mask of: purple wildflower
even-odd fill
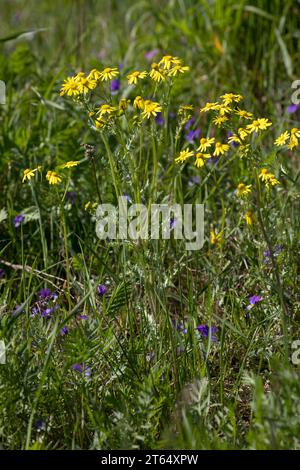
[[[126,193],[124,194],[123,195],[123,196],[126,200],[127,202],[132,203],[132,199],[130,195]]]
[[[15,227],[16,228],[17,228],[24,222],[25,216],[22,214],[17,215],[14,219],[13,222],[13,223]]]
[[[84,314],[83,314],[79,316],[79,319],[84,320],[88,319],[88,316]]]
[[[202,338],[206,338],[210,336],[208,335],[211,335],[211,339],[212,341],[216,341],[217,340],[216,331],[217,333],[217,328],[216,326],[212,326],[210,327],[206,324],[199,324],[196,329],[198,330],[202,337]]]
[[[200,177],[198,175],[194,175],[193,177],[192,175],[188,182],[188,185],[191,187],[195,185],[195,184],[199,184],[200,180]]]
[[[187,130],[194,124],[195,120],[195,119],[196,118],[192,117],[186,122],[185,127],[186,131]]]
[[[254,295],[249,297],[249,303],[247,307],[246,308],[247,310],[251,310],[255,305],[257,303],[261,301],[262,300],[261,296],[257,295]]]
[[[110,90],[112,94],[116,94],[119,91],[120,87],[120,80],[118,79],[115,79],[111,80],[110,86]]]
[[[160,50],[156,48],[152,50],[151,50],[146,53],[145,54],[144,56],[147,61],[151,61],[158,53],[159,51]]]
[[[287,107],[287,112],[290,114],[292,114],[299,110],[300,106],[297,104],[292,104]]]
[[[155,121],[157,125],[162,126],[164,121],[163,116],[162,118],[162,113],[160,112],[158,112],[155,118]]]
[[[5,272],[4,269],[0,268],[0,279],[1,279],[5,276]]]
[[[69,328],[67,326],[63,326],[65,327],[61,328],[60,332],[62,336],[63,336],[69,333]]]
[[[106,286],[103,284],[101,284],[97,286],[97,291],[99,296],[102,297],[106,294],[107,290]]]
[[[42,419],[39,419],[35,422],[35,426],[38,431],[46,430],[45,429],[46,426],[45,423]]]
[[[176,227],[177,223],[177,219],[174,217],[173,216],[170,220],[170,229],[172,230]]]
[[[49,307],[46,308],[41,311],[41,315],[45,318],[51,318],[53,311],[53,309]]]
[[[75,205],[76,195],[76,193],[72,191],[67,191],[66,196],[66,198],[71,204],[73,206]]]
[[[192,142],[197,139],[199,138],[200,134],[200,129],[196,128],[198,129],[192,130],[191,130],[186,134],[185,138],[188,142]]]
[[[44,289],[41,289],[39,293],[39,297],[41,300],[45,300],[49,298],[50,298],[51,294],[52,294],[51,290],[47,288],[42,288]]]
[[[76,363],[72,365],[73,370],[78,371],[76,372],[82,373],[84,372],[86,377],[89,377],[91,374],[91,369],[87,366],[86,366],[81,363]]]

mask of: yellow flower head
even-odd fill
[[[213,245],[220,245],[224,243],[224,240],[222,236],[222,231],[217,234],[216,234],[214,229],[212,229],[210,233],[210,243]]]
[[[238,109],[234,112],[240,117],[246,119],[251,119],[253,118],[253,114],[245,110],[243,110],[239,108],[236,108]]]
[[[77,96],[80,94],[79,85],[77,81],[76,82],[75,77],[67,77],[69,78],[65,79],[60,91],[60,96],[64,96],[66,94],[69,96]]]
[[[252,133],[254,132],[258,133],[261,130],[265,130],[273,124],[267,119],[265,118],[258,118],[260,119],[253,120],[251,124],[247,125],[247,129]]]
[[[37,168],[35,169],[25,169],[23,172],[23,174],[22,183],[26,181],[27,180],[29,181],[34,175],[34,173],[39,169]]]
[[[80,164],[82,162],[78,161],[70,161],[68,162],[61,167],[64,168],[71,168],[76,166]]]
[[[165,55],[167,56],[163,56],[158,65],[164,67],[164,69],[168,70],[174,65],[179,65],[181,64],[181,60],[177,57],[174,57],[170,55]]]
[[[143,79],[147,76],[147,72],[145,71],[141,72],[139,71],[135,71],[128,75],[127,74],[128,84],[137,84],[138,80],[139,79]]]
[[[204,107],[200,109],[200,112],[206,112],[214,110],[218,110],[220,108],[220,104],[217,102],[207,102]]]
[[[175,65],[173,68],[168,71],[168,76],[172,76],[175,77],[179,74],[182,73],[182,74],[190,70],[190,68],[189,66]]]
[[[99,109],[97,114],[99,114],[100,120],[104,115],[108,114],[109,115],[117,111],[117,108],[112,106],[108,104],[102,104]]]
[[[238,197],[242,197],[248,195],[250,192],[251,194],[251,189],[252,185],[246,185],[243,183],[239,183],[236,190]]]
[[[151,70],[149,74],[150,78],[155,81],[159,83],[162,81],[163,81],[166,79],[165,72],[164,70],[160,68],[159,64],[155,63],[152,63],[151,66]]]
[[[149,118],[154,117],[158,114],[156,113],[158,113],[162,111],[162,108],[159,103],[151,101],[152,100],[145,100],[144,103],[144,109],[142,115],[143,118],[151,119]]]
[[[61,178],[56,172],[52,171],[48,171],[46,175],[46,179],[48,180],[49,184],[54,185],[59,183],[63,180]]]
[[[249,131],[244,128],[239,128],[238,131],[239,136],[241,140],[245,140],[245,138],[249,135]]]
[[[244,216],[244,218],[246,222],[247,225],[252,225],[255,220],[255,217],[253,211],[247,211]]]
[[[235,143],[241,145],[242,143],[241,139],[235,134],[234,134],[228,138],[228,143],[230,144]]]
[[[215,147],[215,149],[213,155],[216,156],[222,155],[226,153],[230,148],[228,144],[223,144],[220,142],[216,142]]]
[[[219,127],[225,122],[228,121],[228,117],[219,115],[213,119],[212,122]]]
[[[265,186],[269,187],[269,185],[274,186],[278,184],[279,184],[279,182],[275,177],[275,175],[269,172],[268,169],[264,168],[260,170],[259,178],[267,185]]]
[[[276,146],[281,146],[285,145],[290,136],[289,132],[287,131],[286,131],[279,135],[279,136],[274,142]]]
[[[226,93],[220,97],[223,101],[224,105],[227,106],[233,102],[238,102],[242,100],[243,98],[243,96],[238,94],[228,93]]]
[[[197,168],[203,167],[205,163],[205,159],[207,159],[211,158],[211,155],[209,154],[200,153],[196,153],[195,158],[196,158],[195,162],[195,166],[199,167]]]
[[[200,141],[200,146],[196,149],[199,150],[200,152],[204,152],[209,148],[210,148],[215,141],[215,138],[201,138]]]
[[[89,74],[87,78],[90,80],[94,80],[98,81],[101,77],[101,72],[96,69],[92,69]]]
[[[188,148],[186,150],[182,150],[179,155],[175,160],[176,163],[181,163],[185,162],[188,158],[194,155],[194,154],[195,153]]]
[[[136,108],[142,110],[144,109],[144,103],[145,103],[142,97],[141,96],[137,96],[134,100],[134,104],[133,102],[134,108]]]
[[[86,77],[84,73],[81,72],[74,77],[74,78],[76,82],[78,85],[78,89],[80,93],[84,93],[85,94],[96,87],[97,83],[95,80],[90,79],[87,77]]]
[[[124,98],[119,101],[119,108],[121,111],[125,111],[128,107],[130,103],[130,101],[131,100],[127,99]]]
[[[106,81],[110,80],[118,75],[119,73],[118,69],[116,68],[107,67],[102,71],[101,71],[99,75],[101,80],[102,81]]]

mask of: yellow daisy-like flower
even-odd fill
[[[220,117],[221,116],[225,116],[223,115],[228,114],[233,111],[232,110],[229,106],[225,106],[225,103],[224,105],[220,105],[218,109]]]
[[[229,148],[230,148],[228,144],[223,144],[220,142],[216,142],[215,147],[215,149],[213,155],[216,156],[222,155],[228,152]]]
[[[239,183],[236,190],[237,194],[238,197],[242,197],[248,195],[250,192],[251,194],[251,189],[252,185],[247,185],[243,183]]]
[[[265,168],[264,168],[260,170],[259,178],[266,184],[267,188],[269,185],[274,186],[278,184],[279,184],[279,182],[275,177],[275,175],[271,173]]]
[[[288,148],[291,150],[296,147],[297,147],[299,142],[298,139],[300,137],[300,133],[299,129],[295,128],[292,128],[290,134],[291,132]]]
[[[87,78],[90,80],[94,80],[98,81],[101,77],[101,72],[96,69],[92,69],[89,74]]]
[[[290,137],[290,135],[288,131],[286,131],[279,135],[279,137],[275,140],[274,144],[277,146],[281,146],[285,145],[287,141]]]
[[[119,101],[119,108],[121,111],[125,111],[128,107],[130,103],[130,99],[126,99],[124,98]]]
[[[190,70],[190,67],[188,66],[176,65],[171,69],[169,70],[168,75],[169,76],[175,77],[179,74],[182,73],[182,74]]]
[[[220,116],[220,115],[216,117],[212,120],[213,123],[219,127],[225,122],[228,121],[228,117],[224,116]]]
[[[76,82],[75,77],[67,77],[69,78],[65,79],[60,91],[60,96],[64,96],[66,94],[69,96],[78,96],[80,93],[79,89],[79,85],[77,81]]]
[[[248,120],[253,118],[253,114],[245,110],[243,110],[239,108],[236,108],[238,109],[234,112],[240,117],[245,119],[249,119]]]
[[[78,166],[81,162],[79,161],[70,161],[68,162],[61,167],[63,168],[70,168]]]
[[[213,228],[210,233],[210,243],[213,245],[219,245],[224,243],[224,240],[222,236],[222,231],[216,234],[215,230]]]
[[[75,76],[75,81],[76,81],[78,85],[78,89],[80,93],[84,93],[85,94],[89,92],[89,90],[90,90],[94,89],[97,85],[97,82],[94,80],[92,80],[85,76],[85,74],[81,72]]]
[[[95,127],[98,129],[102,129],[105,126],[106,122],[104,120],[100,119],[96,119],[94,125],[95,123]]]
[[[151,70],[149,74],[150,78],[158,83],[165,80],[166,78],[164,70],[160,68],[159,64],[155,63],[152,63],[151,66]]]
[[[234,134],[228,138],[228,142],[229,144],[236,143],[240,145],[242,144],[242,142],[240,138],[235,134]]]
[[[258,118],[260,119],[253,120],[251,124],[247,125],[247,129],[252,133],[254,132],[258,132],[261,130],[265,130],[273,124],[267,119],[265,118]]]
[[[188,158],[194,155],[194,154],[195,153],[188,148],[186,150],[182,150],[179,155],[175,160],[176,163],[181,163],[185,162]]]
[[[49,184],[54,185],[59,183],[63,180],[61,178],[56,172],[52,171],[48,171],[46,175],[46,179],[48,180]]]
[[[35,172],[39,169],[37,168],[35,169],[26,169],[23,171],[23,175],[22,182],[23,184],[27,179],[28,181],[33,177],[34,177]]]
[[[170,55],[165,55],[167,56],[163,56],[158,65],[161,66],[161,65],[167,70],[168,70],[174,65],[180,65],[181,61],[178,57],[174,57]]]
[[[254,220],[255,222],[255,217],[253,211],[247,211],[244,216],[244,218],[246,222],[247,225],[253,225]]]
[[[196,149],[199,150],[200,152],[204,152],[209,148],[210,148],[215,141],[215,138],[201,138],[200,140],[200,144],[198,148]]]
[[[178,114],[179,116],[187,114],[188,112],[193,110],[194,108],[194,106],[192,105],[182,105],[179,107]]]
[[[136,108],[142,110],[144,109],[144,100],[141,96],[137,96],[134,100],[133,104],[135,109]]]
[[[198,168],[203,167],[205,163],[205,159],[207,159],[211,158],[211,154],[197,153],[196,152],[195,159],[196,157],[195,164]]]
[[[101,71],[99,76],[101,80],[102,81],[106,81],[110,80],[118,75],[119,73],[118,69],[116,68],[107,67],[102,71]]]
[[[99,114],[100,120],[104,115],[108,114],[109,115],[118,110],[117,109],[117,108],[108,104],[102,104],[99,109],[97,114]]]
[[[135,71],[128,75],[127,74],[128,84],[137,84],[137,83],[139,79],[143,79],[147,76],[147,72],[145,71],[141,72],[139,71]]]
[[[154,102],[150,100],[145,100],[144,103],[144,107],[142,115],[143,118],[151,119],[149,118],[153,117],[151,116],[156,117],[157,113],[161,112],[162,110],[162,108],[160,104],[156,102]]]
[[[227,93],[223,95],[222,94],[220,98],[222,99],[225,105],[226,106],[227,106],[233,102],[238,102],[242,100],[243,98],[243,96],[238,94],[228,93]]]
[[[248,131],[244,128],[239,128],[238,131],[239,136],[241,140],[243,140],[249,135],[249,131]]]
[[[220,108],[220,104],[217,102],[207,102],[204,107],[200,109],[200,112],[206,112],[214,110],[218,110]]]

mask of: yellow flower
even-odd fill
[[[236,135],[234,134],[228,138],[228,142],[229,144],[234,143],[236,143],[240,145],[242,144],[242,143],[241,139]]]
[[[46,175],[46,179],[48,180],[49,184],[54,185],[60,183],[62,180],[60,176],[55,172],[51,171],[48,171]]]
[[[213,123],[219,127],[225,122],[229,120],[228,119],[226,116],[220,116],[220,115],[216,117],[212,120]]]
[[[117,108],[112,106],[108,104],[102,104],[99,109],[97,114],[99,114],[100,120],[104,115],[108,114],[109,115],[118,110],[117,109]]]
[[[274,186],[278,184],[279,184],[279,182],[275,177],[275,175],[271,173],[265,168],[264,168],[260,170],[259,178],[266,184],[267,188],[269,185]]]
[[[254,213],[250,210],[245,213],[244,218],[246,222],[247,225],[252,225],[255,219]]]
[[[124,98],[119,101],[119,108],[121,111],[125,111],[128,107],[130,103],[130,100]]]
[[[182,150],[179,155],[175,160],[176,163],[181,163],[185,162],[188,158],[194,155],[194,154],[195,153],[188,148],[186,150]]]
[[[162,111],[162,107],[159,104],[159,103],[151,101],[152,100],[145,100],[144,103],[144,109],[142,115],[143,118],[147,118],[148,119],[153,116],[154,118],[157,114],[157,113]]]
[[[238,102],[242,100],[243,98],[243,96],[238,94],[228,93],[226,93],[220,97],[223,101],[225,105],[226,106],[232,103],[233,102]]]
[[[216,234],[214,229],[212,229],[210,233],[210,242],[212,245],[216,245],[223,244],[224,242],[224,240],[222,236],[222,231],[217,234]]]
[[[144,101],[142,97],[141,96],[137,96],[134,100],[134,104],[133,102],[134,108],[136,108],[142,110],[144,109]]]
[[[238,149],[238,153],[241,158],[246,157],[250,149],[250,145],[248,144],[243,144],[245,145],[240,145],[240,147]]]
[[[206,103],[204,107],[200,109],[200,112],[207,112],[213,110],[217,110],[221,107],[220,106],[217,102],[209,102],[207,103]]]
[[[244,140],[249,134],[249,132],[244,128],[239,128],[238,131],[239,136],[241,140]]]
[[[80,164],[82,162],[78,161],[70,161],[68,162],[61,167],[64,168],[71,168],[76,166]]]
[[[259,132],[259,130],[265,130],[270,126],[273,124],[267,119],[265,118],[258,118],[260,119],[253,120],[251,124],[247,125],[247,129],[252,133],[253,132]]]
[[[221,104],[218,109],[219,111],[219,115],[221,116],[225,116],[223,115],[228,114],[233,111],[232,110],[229,106],[226,106],[222,104],[222,106]]]
[[[94,80],[98,81],[101,77],[101,72],[96,69],[92,69],[89,74],[87,78],[90,80]]]
[[[196,153],[195,158],[196,156],[195,164],[198,168],[203,167],[205,163],[204,159],[212,158],[210,154],[198,153]]]
[[[158,65],[161,66],[161,65],[167,70],[168,70],[174,65],[180,65],[181,61],[178,57],[174,57],[170,55],[165,55],[167,56],[163,56]]]
[[[185,73],[185,72],[190,70],[190,67],[188,66],[176,65],[171,69],[169,70],[168,75],[168,76],[172,76],[174,77],[176,76],[180,73]]]
[[[103,128],[105,124],[106,124],[104,120],[100,119],[96,119],[95,122],[95,126],[98,130],[99,129]]]
[[[162,81],[163,81],[166,79],[164,70],[159,67],[159,64],[155,63],[152,63],[151,66],[151,70],[149,74],[150,78],[159,83]]]
[[[296,147],[297,147],[299,142],[298,139],[300,136],[300,131],[296,128],[292,128],[291,131],[290,141],[288,147],[291,150]]]
[[[179,107],[178,114],[179,116],[184,115],[188,112],[193,110],[194,108],[194,106],[192,105],[182,105]]]
[[[23,172],[23,174],[22,183],[26,181],[27,180],[29,181],[34,175],[34,173],[39,169],[37,168],[32,170],[30,169],[25,169]]]
[[[253,118],[253,114],[245,110],[243,110],[239,108],[236,108],[238,109],[234,112],[240,117],[246,119],[251,119]]]
[[[216,142],[215,146],[215,150],[213,154],[215,156],[217,156],[225,154],[229,149],[230,148],[228,144],[223,144],[220,142]]]
[[[107,67],[101,72],[100,73],[100,77],[101,81],[106,81],[111,79],[117,76],[119,73],[118,69],[116,68]]]
[[[85,94],[90,90],[94,89],[96,87],[97,83],[95,80],[92,80],[87,77],[86,77],[84,73],[81,72],[74,77],[74,78],[76,82],[78,85],[78,89],[80,93],[84,93]]]
[[[215,138],[201,138],[200,141],[200,146],[196,149],[199,150],[200,152],[204,152],[209,148],[210,148],[213,143],[215,142]]]
[[[289,132],[287,131],[286,131],[279,135],[279,136],[274,142],[276,146],[281,146],[285,145],[290,136]]]
[[[251,193],[251,189],[252,185],[246,185],[243,183],[239,183],[236,190],[238,197],[242,197],[247,195],[247,194]]]
[[[147,72],[145,71],[141,72],[139,71],[135,71],[128,75],[127,74],[128,84],[137,84],[138,79],[143,79],[147,76]]]
[[[77,81],[76,81],[74,77],[67,77],[69,78],[65,79],[60,91],[60,96],[64,96],[66,94],[69,96],[78,96],[80,92],[79,89],[79,85]]]

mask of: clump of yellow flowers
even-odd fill
[[[62,182],[62,175],[59,175],[56,171],[48,170],[46,174],[46,179],[50,185],[54,185],[58,184]],[[22,182],[29,181],[35,176],[36,172],[41,172],[42,174],[42,168],[40,165],[39,167],[32,169],[28,169],[23,170],[23,175]],[[75,167],[80,164],[80,161],[68,161],[67,163],[60,165],[61,170],[62,169],[69,169]]]

